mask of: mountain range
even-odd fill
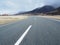
[[[33,15],[42,14],[40,13],[45,14],[49,14],[56,15],[60,14],[60,7],[56,8],[53,7],[53,6],[45,5],[47,6],[39,7],[37,8],[27,12],[24,12],[20,13],[20,12],[15,15],[26,14],[35,14]]]
[[[57,8],[53,11],[47,13],[49,16],[49,14],[52,15],[60,15],[60,7]]]

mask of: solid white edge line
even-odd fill
[[[32,26],[31,24],[22,35],[17,41],[14,45],[19,45],[27,34],[30,29]]]

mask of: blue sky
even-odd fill
[[[23,11],[27,11],[32,10],[38,7],[41,7],[45,5],[50,5],[59,6],[60,2],[59,0],[0,0],[0,14],[7,13],[11,14]]]

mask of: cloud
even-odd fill
[[[3,3],[7,6],[5,7],[9,7],[11,9],[17,9],[19,7],[15,2],[11,1],[6,1]]]
[[[0,5],[0,11],[1,15],[3,13],[16,13],[14,12],[18,11],[19,7],[18,4],[12,1],[6,0],[7,1],[2,1]]]
[[[5,1],[5,4],[8,6],[15,6],[15,3],[11,1]]]
[[[10,13],[8,14],[12,13],[12,11],[6,10],[2,10],[1,9],[0,14],[5,14]]]
[[[59,6],[60,2],[59,0],[0,0],[0,13],[13,13],[20,11],[27,11],[32,10],[38,7],[40,7],[46,5],[50,5]],[[6,11],[7,12],[5,12],[5,11]]]

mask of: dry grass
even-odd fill
[[[4,24],[16,21],[20,20],[25,19],[28,17],[26,16],[0,16],[0,24]]]
[[[56,19],[60,20],[60,16],[58,15],[56,16],[40,16],[43,17],[49,18]]]

